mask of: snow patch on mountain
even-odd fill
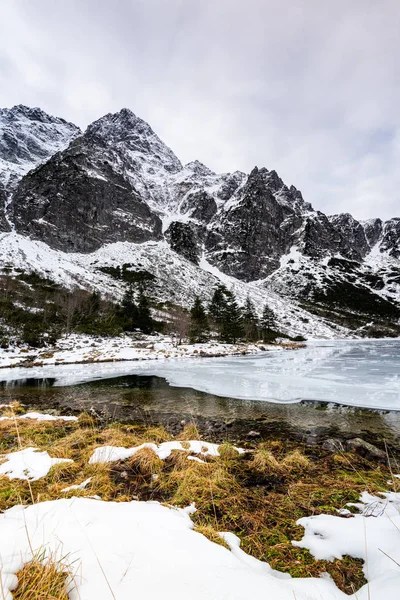
[[[343,337],[349,334],[348,330],[331,324],[323,319],[312,315],[299,307],[295,301],[285,298],[266,288],[264,281],[247,283],[224,274],[208,263],[204,257],[198,266],[176,254],[165,241],[134,244],[127,242],[108,244],[91,254],[67,253],[51,249],[45,243],[29,239],[14,232],[0,234],[0,268],[6,268],[18,274],[15,269],[38,273],[42,276],[51,279],[60,285],[71,288],[75,286],[85,289],[96,289],[104,296],[117,300],[121,300],[125,284],[103,273],[100,267],[117,266],[128,263],[135,270],[144,270],[154,275],[156,280],[152,288],[154,299],[164,302],[169,301],[189,308],[197,295],[208,303],[216,285],[222,283],[234,292],[239,302],[243,305],[248,294],[260,314],[265,303],[269,304],[276,314],[278,325],[285,333],[295,336],[301,334],[311,338],[328,338]]]
[[[0,185],[8,190],[12,190],[16,183],[29,171],[48,159],[57,152],[67,147],[69,143],[81,133],[78,127],[58,117],[50,116],[40,109],[18,105],[10,109],[0,108]]]

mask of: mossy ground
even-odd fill
[[[365,583],[361,561],[349,557],[331,562],[315,560],[308,551],[292,546],[291,540],[302,538],[303,529],[295,524],[299,518],[322,513],[334,514],[348,502],[358,501],[361,491],[377,493],[388,488],[387,480],[391,478],[390,467],[369,462],[354,454],[332,454],[315,447],[309,448],[293,443],[276,441],[249,444],[249,452],[240,456],[227,441],[222,444],[220,457],[207,457],[204,464],[187,460],[187,452],[175,451],[163,462],[148,448],[123,462],[91,465],[87,462],[95,448],[102,445],[131,447],[146,442],[160,442],[173,439],[164,428],[114,424],[101,426],[85,413],[75,422],[41,422],[17,419],[0,422],[0,455],[30,446],[48,451],[52,457],[73,459],[74,463],[57,464],[45,478],[31,482],[12,480],[0,475],[0,512],[20,503],[28,504],[75,495],[85,497],[97,495],[108,501],[153,500],[183,507],[195,501],[197,511],[192,517],[197,531],[222,544],[217,531],[231,531],[239,536],[244,550],[256,558],[266,561],[274,568],[298,577],[318,576],[323,571],[329,572],[343,592],[351,593]],[[63,488],[80,483],[89,477],[93,478],[85,489],[63,493]],[[195,427],[191,426],[178,437],[188,440],[199,435]]]

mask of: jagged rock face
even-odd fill
[[[181,171],[171,176],[167,182],[171,202],[170,206],[174,213],[183,215],[203,224],[207,224],[216,213],[233,195],[240,186],[246,181],[247,177],[244,173],[237,171],[233,173],[216,174],[198,161],[194,161],[184,166]]]
[[[205,224],[210,222],[212,218],[216,215],[218,209],[217,204],[214,198],[204,190],[200,190],[187,195],[186,195],[181,204],[180,207],[181,212],[185,214],[194,220]]]
[[[75,138],[81,133],[78,127],[60,118],[51,116],[38,108],[29,108],[18,104],[11,109],[0,109],[0,187],[6,192],[12,191],[17,183],[27,172],[48,159],[58,151],[64,149]]]
[[[66,151],[57,154],[44,165],[26,175],[21,182],[13,198],[11,209],[16,231],[44,241],[54,248],[66,251],[91,252],[110,242],[127,241],[138,243],[150,240],[155,240],[161,238],[161,222],[133,188],[128,178],[114,169],[114,165],[108,161],[107,149],[100,137],[96,140],[89,136],[81,136]]]
[[[153,211],[162,214],[166,209],[170,209],[172,201],[169,186],[169,181],[174,175],[182,170],[182,165],[170,148],[164,144],[147,123],[138,117],[131,111],[123,108],[119,113],[106,115],[89,126],[85,133],[86,139],[96,145],[101,145],[109,162],[115,170],[129,180],[132,186]]]
[[[0,187],[0,232],[3,232],[10,231],[10,226],[7,219],[6,220],[5,208],[7,197],[5,190]]]
[[[292,246],[297,246],[305,255],[315,258],[319,258],[339,252],[349,258],[359,260],[366,249],[352,246],[335,223],[331,223],[324,214],[314,211],[311,205],[303,200],[301,193],[293,186],[289,189],[274,171],[255,168],[244,185],[231,198],[216,217],[206,242],[208,260],[230,275],[249,281],[266,277],[279,266],[281,257],[289,252]],[[343,221],[352,232],[354,244],[358,234],[366,247],[364,231],[361,225],[354,221],[350,226],[350,218],[338,216],[336,220],[338,225]]]
[[[341,235],[343,239],[343,243],[347,245],[346,256],[355,260],[360,260],[367,254],[371,247],[367,238],[365,229],[362,224],[355,219],[348,213],[334,215],[328,218],[330,222]]]
[[[9,231],[11,227],[9,221],[6,217],[6,209],[11,194],[15,189],[19,180],[29,171],[47,160],[55,153],[64,148],[75,138],[80,134],[80,129],[74,125],[60,118],[51,116],[38,108],[29,108],[18,104],[11,109],[0,109],[0,231]]]
[[[249,281],[262,277],[273,271],[279,265],[279,258],[287,249],[281,226],[287,216],[293,216],[283,204],[279,203],[266,182],[267,170],[254,168],[245,185],[227,203],[218,220],[215,221],[206,241],[207,257],[209,261],[217,266],[224,272],[244,280]]]
[[[330,265],[329,258],[337,255],[361,265],[374,246],[385,256],[395,260],[400,257],[400,219],[393,219],[383,224],[378,218],[361,224],[347,213],[328,217],[314,209],[294,186],[287,187],[275,171],[255,168],[249,176],[240,172],[216,174],[198,160],[182,165],[171,149],[164,144],[148,124],[126,109],[106,115],[89,126],[84,134],[79,136],[79,128],[34,109],[15,107],[9,111],[0,111],[0,132],[4,130],[0,143],[0,183],[7,178],[7,188],[0,186],[0,231],[7,231],[11,219],[18,232],[46,242],[55,248],[70,252],[90,252],[109,242],[126,241],[138,243],[165,238],[173,250],[196,265],[203,251],[208,261],[225,273],[248,282],[269,277],[287,258],[294,249],[323,270]],[[381,279],[368,282],[368,272],[360,275],[357,266],[352,269],[352,277],[358,277],[363,285],[394,287],[393,295],[397,294],[396,264]],[[3,207],[9,202],[12,193],[12,201],[5,214]],[[309,276],[304,286],[312,287]]]
[[[362,223],[365,233],[366,238],[370,248],[376,245],[376,244],[382,236],[383,224],[380,218],[372,219],[366,221]]]
[[[172,222],[171,224],[165,233],[165,236],[173,250],[194,264],[199,264],[200,252],[199,240],[196,234],[195,227],[187,223],[179,222]]]
[[[400,259],[400,218],[392,218],[384,223],[382,234],[382,240],[380,246],[381,252],[386,252],[392,257],[396,259]]]

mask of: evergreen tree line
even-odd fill
[[[141,283],[136,286],[132,283],[128,285],[128,286],[124,294],[121,305],[119,310],[124,321],[124,331],[132,331],[139,328],[145,334],[151,333],[154,327],[154,322],[151,316],[150,303],[149,299],[145,292],[145,286]]]
[[[277,335],[275,314],[268,304],[264,306],[261,319],[257,314],[254,304],[248,296],[243,307],[239,306],[234,293],[221,284],[215,288],[211,301],[206,310],[201,300],[197,296],[190,312],[190,326],[189,335],[191,342],[203,342],[208,340],[212,331],[216,331],[220,340],[229,343],[235,343],[239,340],[254,341],[261,339],[266,342],[274,340]]]

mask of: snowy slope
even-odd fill
[[[75,126],[36,109],[19,106],[0,110],[0,231],[16,230],[20,235],[13,234],[0,240],[1,263],[28,270],[36,270],[66,285],[92,286],[114,297],[121,295],[120,284],[97,269],[101,266],[117,266],[128,263],[157,275],[154,297],[188,306],[196,293],[207,300],[216,281],[222,281],[235,290],[241,302],[249,292],[259,309],[267,299],[277,313],[284,331],[309,335],[347,335],[347,324],[339,321],[333,326],[321,312],[318,317],[300,311],[298,302],[329,299],[332,305],[340,295],[341,307],[334,308],[339,312],[346,309],[342,301],[348,298],[359,296],[372,320],[375,308],[368,312],[368,306],[378,307],[383,320],[390,321],[397,327],[396,306],[400,301],[400,219],[358,221],[348,214],[327,216],[312,207],[294,186],[287,186],[274,170],[255,167],[249,175],[239,172],[218,174],[196,160],[184,165],[146,122],[127,109],[102,117],[90,125],[82,135]],[[1,207],[8,206],[7,215]]]
[[[302,334],[308,337],[325,338],[343,337],[349,334],[346,329],[332,325],[324,319],[316,317],[298,307],[296,302],[266,289],[261,282],[245,283],[224,274],[209,264],[203,256],[199,267],[173,252],[166,242],[149,242],[142,244],[133,244],[126,242],[105,245],[97,251],[89,254],[59,252],[52,249],[42,242],[32,240],[12,232],[0,234],[0,268],[14,268],[30,272],[34,271],[53,280],[57,283],[69,287],[76,286],[87,289],[97,289],[105,296],[121,299],[125,285],[102,272],[98,268],[108,266],[119,266],[127,262],[136,270],[145,270],[155,275],[156,281],[151,291],[155,300],[168,301],[187,307],[191,306],[197,294],[206,301],[210,300],[215,285],[222,282],[236,294],[239,302],[243,304],[248,294],[252,298],[260,314],[266,301],[276,313],[278,323],[282,330],[290,335]]]
[[[0,549],[2,560],[0,583],[4,600],[12,600],[12,592],[18,584],[16,573],[40,551],[45,549],[62,564],[70,563],[72,573],[67,582],[70,600],[106,600],[113,598],[128,600],[137,597],[147,600],[242,600],[249,598],[256,600],[396,600],[400,583],[398,563],[400,559],[399,542],[399,493],[387,492],[382,499],[364,492],[358,505],[360,513],[348,518],[323,514],[300,519],[297,523],[304,528],[304,538],[293,545],[309,549],[315,558],[330,561],[348,555],[363,559],[366,584],[350,596],[340,591],[330,577],[296,578],[272,569],[269,564],[258,560],[241,550],[239,537],[229,532],[220,533],[230,550],[212,542],[195,530],[190,515],[197,510],[194,505],[181,509],[164,506],[156,502],[110,502],[78,497],[38,503],[32,506],[15,506],[0,516]]]

